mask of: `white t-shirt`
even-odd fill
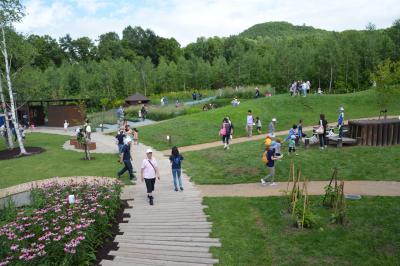
[[[253,117],[252,115],[247,115],[247,125],[253,125],[254,122]]]
[[[142,163],[141,169],[143,169],[143,177],[146,179],[152,179],[156,177],[156,173],[154,168],[152,167],[154,166],[156,169],[157,167],[157,163],[155,159],[153,158],[150,160],[153,165],[150,164],[149,159],[144,159]]]
[[[67,129],[69,124],[67,123],[69,122],[65,122],[64,124],[64,128]]]
[[[89,124],[86,128],[86,132],[91,133],[91,127]]]

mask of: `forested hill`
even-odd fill
[[[316,35],[325,34],[329,32],[325,30],[319,29],[309,26],[299,26],[286,22],[268,22],[257,24],[245,30],[239,34],[240,37],[251,38],[253,39],[259,37],[268,37],[272,39],[279,38],[294,38],[302,36],[311,35]]]
[[[270,22],[256,25],[240,34],[227,37],[200,38],[183,48],[174,38],[162,37],[150,29],[146,29],[136,26],[128,26],[119,34],[115,32],[105,32],[98,37],[97,42],[85,36],[74,39],[68,34],[58,39],[48,36],[29,35],[21,34],[10,28],[6,28],[6,37],[9,54],[12,59],[11,70],[13,77],[13,86],[20,100],[56,98],[89,98],[96,102],[104,101],[117,102],[135,92],[147,94],[196,89],[216,89],[228,86],[264,85],[270,84],[279,92],[286,92],[290,83],[294,80],[310,80],[313,89],[320,87],[325,91],[336,93],[362,90],[370,87],[375,73],[381,69],[387,72],[385,66],[391,66],[391,62],[400,62],[400,18],[389,28],[377,30],[372,26],[360,31],[352,30],[337,32],[326,31],[304,26],[295,26],[286,22]],[[4,74],[4,59],[0,54],[0,69]]]

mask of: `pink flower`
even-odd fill
[[[18,249],[19,245],[15,244],[14,244],[9,248],[13,251],[14,251]]]

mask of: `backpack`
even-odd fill
[[[267,151],[265,151],[262,156],[262,161],[265,165],[266,164],[269,162],[268,159],[267,155]]]
[[[221,135],[219,136],[225,136],[227,132],[226,133],[226,129],[224,125],[220,130],[219,134]]]

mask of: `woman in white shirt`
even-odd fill
[[[160,179],[159,172],[157,164],[157,161],[152,156],[152,150],[147,148],[146,152],[147,158],[143,160],[141,168],[141,181],[146,183],[147,192],[149,200],[150,205],[153,205],[154,201],[153,203],[154,198],[152,194],[154,190],[156,178]]]

